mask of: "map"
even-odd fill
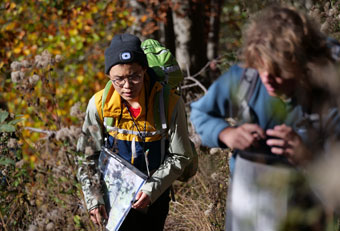
[[[105,152],[106,156],[105,164],[105,168],[101,168],[103,176],[106,186],[108,190],[109,200],[111,209],[109,213],[109,217],[106,229],[110,231],[117,231],[131,208],[132,205],[137,194],[146,181],[147,176],[121,157],[106,148],[102,148],[102,152]],[[103,153],[102,153],[100,158],[103,162]]]

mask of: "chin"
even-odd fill
[[[274,91],[267,91],[268,94],[273,97],[277,97],[278,95],[278,93]]]
[[[121,96],[124,100],[129,101],[133,100],[137,98],[136,96]]]

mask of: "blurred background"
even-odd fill
[[[114,0],[110,1],[98,0],[81,1],[43,0],[12,1],[2,0],[0,4],[0,107],[0,218],[0,230],[97,230],[90,222],[82,201],[82,194],[75,176],[76,171],[75,156],[82,154],[76,153],[76,141],[79,136],[87,103],[91,96],[105,86],[107,78],[104,74],[104,51],[115,34],[127,32],[140,36],[141,40],[152,38],[159,40],[175,55],[185,77],[182,87],[182,95],[189,108],[189,103],[199,98],[214,80],[230,66],[237,61],[238,50],[242,42],[242,29],[249,18],[261,9],[274,2],[293,5],[307,12],[321,26],[321,30],[336,39],[340,39],[340,2],[332,0],[312,0],[290,1],[250,0],[132,0],[128,1]],[[178,182],[174,185],[176,201],[171,203],[171,209],[165,230],[224,230],[224,213],[228,184],[228,150],[200,148],[200,142],[190,125],[191,138],[195,143],[200,157],[199,172],[187,183]]]

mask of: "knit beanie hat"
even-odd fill
[[[117,64],[120,64],[136,62],[144,67],[149,65],[148,64],[146,56],[141,48],[141,42],[139,38],[131,34],[116,34],[112,40],[109,47],[105,51],[105,74],[109,74],[111,67]]]

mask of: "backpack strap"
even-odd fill
[[[165,156],[165,143],[167,128],[165,112],[164,103],[164,99],[163,95],[164,93],[164,89],[163,87],[159,95],[159,100],[160,114],[162,129],[161,149],[161,163],[163,163]]]
[[[112,85],[112,82],[109,80],[106,85],[103,92],[102,98],[102,102],[101,111],[102,119],[104,127],[104,146],[107,147],[108,143],[108,137],[109,135],[106,129],[106,128],[108,125],[112,126],[113,122],[113,118],[108,117],[104,117],[103,113],[103,109],[108,95],[110,89]]]
[[[101,106],[102,117],[104,118],[103,114],[103,110],[107,97],[107,96],[112,85],[112,82],[109,80],[106,85],[103,92],[102,99],[102,108]]]
[[[162,128],[164,130],[168,129],[167,128],[166,118],[165,111],[164,96],[163,97],[164,93],[164,88],[162,88],[160,93],[159,96],[159,102],[160,112],[160,116]]]
[[[161,129],[162,131],[161,146],[161,163],[164,161],[166,153],[166,144],[168,127],[167,122],[168,108],[167,106],[169,102],[170,88],[165,85],[158,94],[158,105],[157,102],[154,105],[154,117],[155,123],[158,128],[156,129]]]
[[[237,95],[237,101],[239,102],[239,106],[238,113],[237,117],[243,121],[252,121],[252,115],[250,111],[249,105],[248,105],[251,98],[254,92],[256,84],[258,77],[258,72],[254,69],[250,68],[246,68],[243,73],[241,78],[239,87]]]

